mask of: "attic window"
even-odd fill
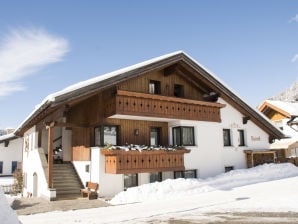
[[[174,87],[174,96],[179,97],[183,97],[184,95],[184,89],[183,85],[175,84]]]
[[[161,94],[161,86],[160,81],[152,80],[150,80],[149,85],[149,93],[152,94]]]

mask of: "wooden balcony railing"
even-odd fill
[[[144,116],[151,117],[170,118],[174,119],[197,120],[202,121],[221,122],[220,109],[225,106],[224,104],[201,101],[172,97],[150,94],[140,93],[118,90],[116,96],[107,102],[105,106],[105,116],[108,117],[115,115],[123,115]]]
[[[101,152],[105,157],[105,173],[117,174],[138,173],[160,172],[165,171],[181,171],[185,170],[184,163],[184,153],[189,153],[190,150],[181,149],[183,150],[168,151],[162,150],[144,150],[140,152],[138,151],[111,150],[101,150]]]

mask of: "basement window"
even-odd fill
[[[225,172],[230,172],[228,171],[234,170],[234,166],[226,166],[225,168]]]
[[[125,192],[128,188],[132,187],[134,187],[138,186],[138,174],[124,174],[124,188]]]
[[[161,172],[158,172],[154,173],[150,173],[150,183],[159,182],[163,181],[162,180],[162,173]]]
[[[197,174],[196,170],[187,170],[183,171],[175,171],[174,174],[174,179],[181,178],[189,179],[192,178],[197,178]]]

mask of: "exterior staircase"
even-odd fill
[[[61,164],[53,164],[53,186],[56,190],[56,195],[57,199],[64,199],[70,198],[68,199],[80,197],[80,190],[84,187],[81,182],[81,181],[74,168],[72,163],[68,162],[65,162]]]

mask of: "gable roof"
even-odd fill
[[[27,127],[42,113],[49,113],[59,106],[76,99],[87,97],[103,89],[117,84],[124,81],[144,74],[154,70],[163,69],[178,64],[184,67],[188,73],[184,78],[191,79],[196,83],[202,82],[206,83],[224,99],[244,114],[246,118],[251,120],[269,134],[272,139],[275,138],[279,139],[285,137],[283,133],[272,124],[270,120],[258,111],[252,108],[246,103],[216,76],[205,68],[200,64],[185,53],[181,51],[179,51],[172,53],[155,58],[109,73],[72,85],[58,92],[48,95],[36,108],[20,125],[15,132],[17,134],[22,134]]]
[[[298,102],[293,102],[274,100],[267,100],[263,102],[259,108],[260,111],[264,111],[264,113],[266,109],[270,109],[279,113],[289,118],[292,116],[298,116]]]

